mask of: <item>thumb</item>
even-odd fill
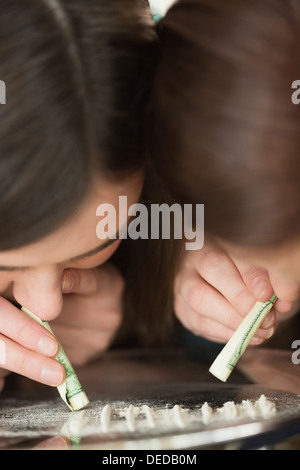
[[[90,295],[95,293],[99,291],[100,287],[100,274],[97,269],[66,269],[63,273],[61,283],[62,289],[62,293],[65,294],[73,293],[85,295]]]
[[[257,301],[264,302],[268,300],[274,294],[274,289],[271,283],[268,272],[264,269],[260,267],[252,265],[245,261],[236,259],[235,263],[242,277],[244,282],[250,291]]]

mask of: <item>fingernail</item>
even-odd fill
[[[57,386],[61,384],[63,380],[63,373],[55,368],[49,367],[44,367],[42,370],[41,374],[41,378],[42,382],[52,386]]]
[[[75,279],[74,275],[70,272],[65,272],[63,273],[62,284],[62,292],[65,293],[71,292],[75,284]]]
[[[66,441],[67,438],[56,436],[55,437],[47,439],[47,440],[42,442],[33,448],[33,450],[63,450],[70,449],[70,446]]]
[[[273,324],[275,320],[275,313],[270,313],[266,318],[261,326],[261,328],[265,330],[265,329],[269,329]]]
[[[43,335],[40,340],[38,344],[38,348],[40,353],[47,356],[55,356],[58,350],[58,344],[55,338],[51,336],[45,335]]]
[[[264,338],[259,338],[261,337],[254,336],[251,341],[252,346],[253,345],[257,345],[261,344],[264,340]]]
[[[266,337],[266,339],[268,339],[272,337],[274,333],[275,329],[275,327],[274,327],[270,329]]]
[[[55,437],[54,437],[48,440],[47,445],[46,447],[49,449],[69,449],[70,447],[66,441],[67,440],[62,437],[59,436]]]
[[[265,280],[260,279],[254,283],[253,288],[254,294],[257,300],[260,300],[264,295],[266,291],[268,286],[268,282]]]

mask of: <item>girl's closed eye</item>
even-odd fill
[[[121,240],[114,240],[109,246],[97,253],[93,255],[87,256],[80,259],[76,260],[71,263],[67,267],[73,268],[84,269],[89,269],[94,268],[105,263],[112,255],[116,250],[121,242]]]

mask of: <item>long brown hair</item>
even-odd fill
[[[146,0],[3,0],[0,4],[0,79],[5,82],[7,89],[7,105],[0,105],[0,251],[14,249],[35,241],[52,232],[73,213],[89,189],[96,171],[104,176],[117,181],[145,166],[143,142],[143,124],[149,85],[158,48],[157,35]],[[167,252],[157,240],[154,248],[139,242],[130,247],[130,241],[122,246],[127,253],[127,261],[122,267],[127,287],[125,320],[120,333],[123,340],[133,338],[136,342],[149,344],[156,341],[163,329],[162,311],[170,312],[170,296],[164,287],[168,280],[165,276],[169,264]],[[143,197],[150,203],[154,193],[151,187],[162,188],[154,173],[149,171]]]
[[[151,158],[176,199],[184,203],[205,203],[205,232],[235,243],[263,246],[280,243],[293,235],[300,236],[300,108],[292,104],[292,83],[300,77],[300,2],[295,0],[182,0],[172,8],[161,22],[161,51],[154,81],[149,112],[149,133],[148,142]]]
[[[88,190],[96,171],[108,178],[119,179],[144,165],[141,122],[148,79],[148,73],[152,68],[153,55],[157,40],[149,13],[140,0],[88,0],[42,0],[37,2],[33,0],[2,0],[0,6],[0,77],[6,84],[7,104],[0,107],[0,250],[12,249],[33,241],[52,231],[73,212]]]

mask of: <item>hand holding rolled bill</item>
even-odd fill
[[[277,299],[277,296],[275,294],[266,302],[257,302],[241,323],[233,335],[219,354],[211,366],[209,370],[213,375],[224,382],[227,380],[241,356],[245,351],[251,340],[269,312]]]
[[[66,373],[66,379],[61,385],[57,387],[59,393],[61,397],[72,411],[78,410],[86,406],[89,402],[89,401],[83,389],[71,364],[63,348],[59,342],[59,350],[56,359],[62,364],[65,369]],[[53,332],[47,321],[41,320],[41,319],[24,307],[22,307],[21,310],[43,326],[49,331],[53,334]]]

